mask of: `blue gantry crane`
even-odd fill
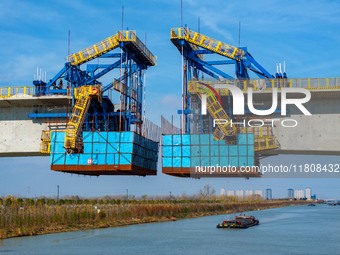
[[[153,125],[143,117],[143,87],[144,73],[147,68],[156,64],[155,57],[136,35],[135,31],[129,30],[124,30],[74,54],[69,55],[63,68],[50,81],[37,80],[33,81],[36,97],[60,97],[65,96],[69,98],[70,106],[68,111],[55,113],[41,112],[30,113],[31,118],[45,118],[48,122],[65,117],[65,121],[60,124],[43,131],[42,137],[41,152],[50,154],[51,169],[65,172],[92,175],[124,174],[151,175],[156,174],[158,147],[157,134],[153,135],[152,139],[145,125]],[[103,86],[99,79],[113,70],[117,71],[118,77],[112,77],[112,82]],[[98,58],[110,60],[106,64],[94,63],[88,63],[85,71],[81,68],[83,64]],[[114,104],[107,92],[113,90],[118,91],[118,104]],[[119,52],[112,51],[119,48]],[[157,128],[154,128],[156,134]]]
[[[256,165],[261,151],[276,149],[279,145],[271,130],[266,127],[253,129],[245,127],[241,129],[230,125],[230,120],[235,117],[232,112],[233,99],[228,90],[218,90],[213,86],[218,83],[238,86],[244,89],[249,83],[251,71],[265,82],[263,86],[267,86],[267,81],[276,78],[271,74],[255,60],[245,47],[235,47],[223,42],[191,30],[186,27],[170,29],[170,39],[180,52],[183,60],[183,79],[182,83],[183,89],[183,108],[177,112],[181,115],[181,129],[170,128],[168,133],[162,126],[163,131],[163,173],[175,176],[188,177],[210,176],[206,172],[202,174],[195,173],[195,168],[201,166],[217,166],[221,165],[236,167],[234,172],[224,173],[225,176],[243,176],[247,177],[254,176],[260,176],[256,173],[241,173],[239,170],[241,166]],[[235,74],[231,75],[226,72],[227,65],[234,65]],[[202,115],[201,110],[203,96],[208,115]],[[223,122],[213,126],[213,120],[223,120]],[[215,60],[207,60],[216,56]],[[237,121],[243,121],[239,116]]]
[[[271,79],[276,78],[271,74],[254,59],[247,49],[247,47],[236,47],[210,37],[194,31],[186,27],[182,27],[180,28],[174,28],[170,30],[170,40],[175,45],[182,55],[184,62],[183,71],[184,75],[183,83],[185,95],[184,94],[185,106],[184,111],[186,127],[185,125],[186,132],[190,132],[188,116],[190,113],[190,96],[188,82],[194,80],[200,80],[199,73],[204,74],[213,79],[218,80],[239,80],[237,81],[247,80],[250,78],[249,73],[252,72],[262,79]],[[225,70],[227,65],[234,65],[235,74],[233,75],[228,74]],[[222,60],[206,60],[208,55],[216,55],[222,57]]]

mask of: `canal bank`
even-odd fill
[[[274,200],[250,200],[234,201],[218,199],[179,199],[163,200],[159,199],[149,200],[136,200],[126,201],[114,199],[96,199],[74,200],[70,199],[60,200],[58,204],[53,204],[50,199],[31,200],[11,197],[11,203],[7,197],[0,209],[0,239],[23,236],[29,236],[52,233],[112,227],[155,222],[160,222],[177,220],[185,218],[190,218],[228,213],[258,210],[294,205],[305,203],[304,201]]]

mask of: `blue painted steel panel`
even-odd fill
[[[123,153],[132,153],[133,149],[133,144],[131,143],[120,143],[120,152]]]
[[[190,134],[184,134],[182,135],[181,136],[181,140],[182,138],[181,144],[184,145],[190,145],[191,143]]]
[[[203,157],[209,157],[210,155],[210,147],[207,145],[202,145],[204,146],[200,146],[200,155]]]
[[[218,157],[210,157],[210,161],[212,166],[220,165],[220,158]]]
[[[51,160],[52,158],[51,163],[51,164],[60,165],[66,164],[65,163],[65,153],[59,154],[55,153],[57,154],[52,155]]]
[[[69,154],[67,155],[66,156],[66,164],[71,165],[77,165],[79,162],[79,154]]]
[[[92,140],[93,138],[92,142],[95,143],[101,142],[105,142],[105,140],[103,138],[102,134],[101,134],[98,132],[93,132],[93,136]]]
[[[248,144],[247,140],[248,140],[247,134],[238,134],[237,137],[237,144]]]
[[[220,155],[221,157],[226,156],[230,155],[229,154],[229,145],[221,145],[219,149],[220,151]]]
[[[248,137],[247,144],[252,145],[254,144],[254,134],[247,134]]]
[[[173,156],[176,157],[181,157],[182,155],[182,151],[181,153],[182,146],[173,146],[172,148],[173,152]]]
[[[239,158],[237,157],[229,157],[229,161],[231,166],[235,166],[238,167],[239,165]]]
[[[249,167],[250,166],[254,166],[255,165],[254,162],[254,157],[252,157],[248,156],[248,163],[247,161]]]
[[[120,133],[118,132],[108,132],[108,136],[107,134],[108,141],[112,143],[113,142],[118,142],[120,137]]]
[[[229,159],[229,157],[227,156],[221,156],[220,159],[220,165],[223,166],[228,166],[230,164]]]
[[[173,136],[171,135],[163,135],[162,138],[162,145],[168,145],[173,146]]]
[[[164,157],[170,157],[168,156],[172,157],[173,156],[173,152],[172,148],[174,147],[170,146],[163,146],[162,149],[162,153]]]
[[[190,167],[190,158],[188,157],[182,157],[182,161],[181,164],[182,162],[182,167]]]
[[[173,166],[176,167],[181,167],[181,159],[183,158],[179,157],[173,157]]]
[[[52,132],[51,137],[51,151],[50,160],[51,164],[85,165],[89,165],[88,160],[91,159],[93,165],[98,164],[98,165],[115,164],[128,165],[133,163],[141,167],[149,169],[157,170],[158,152],[159,148],[158,143],[145,138],[133,132],[83,132],[84,152],[83,154],[65,154],[64,143],[65,132]],[[171,150],[173,149],[170,145]]]
[[[182,143],[182,135],[178,134],[174,135],[173,136],[173,145],[181,145]]]
[[[217,145],[214,145],[210,146],[210,155],[213,156],[218,156],[220,155],[219,146]]]
[[[88,154],[90,153],[86,154],[80,154],[79,161],[79,165],[89,165],[91,160],[92,163],[92,154]]]
[[[63,149],[64,143],[56,142],[51,141],[51,144],[50,151],[56,153],[64,153],[65,151],[64,147]]]
[[[192,157],[199,156],[201,155],[200,148],[200,146],[195,145],[191,145],[193,146],[190,146],[190,153]]]
[[[201,164],[201,158],[199,157],[191,157],[190,159],[191,163],[191,167],[200,166]]]
[[[247,150],[247,146],[245,145],[238,145],[239,152],[239,156],[247,156],[248,152]]]
[[[120,135],[120,139],[119,141],[123,143],[124,141],[124,143],[129,142],[133,142],[134,133],[132,132],[121,132]]]
[[[119,163],[124,165],[129,164],[133,163],[132,162],[132,154],[120,154],[119,157]]]
[[[236,145],[230,145],[229,148],[229,156],[238,156],[238,146]]]
[[[192,134],[191,137],[191,145],[199,145],[200,143],[200,135],[198,134]]]
[[[65,135],[65,133],[63,132],[51,132],[51,141],[56,142],[60,142],[64,143]]]
[[[182,147],[182,156],[185,157],[190,157],[191,155],[191,147],[189,146],[184,146],[186,145],[180,147]]]
[[[212,136],[211,135],[210,143],[212,146],[217,145],[217,146],[220,145],[221,141],[222,140],[217,140]]]
[[[106,158],[106,154],[95,154],[94,159],[95,162],[97,159],[97,164],[100,165],[106,165],[107,163]]]
[[[119,157],[116,155],[118,154],[107,154],[107,164],[111,165],[116,164],[115,158]]]
[[[243,156],[240,156],[239,159],[239,165],[242,166],[247,166],[248,164],[248,158]]]
[[[210,157],[201,157],[201,166],[211,166],[211,164]]]
[[[105,154],[107,150],[106,151],[107,144],[105,143],[93,143],[93,153],[99,154],[97,153],[104,154]],[[84,147],[88,145],[89,144],[84,144]]]
[[[84,143],[84,153],[92,153],[93,151],[93,145],[95,144],[89,143]]]
[[[107,153],[118,153],[119,149],[119,144],[117,143],[112,143],[114,142],[107,144]]]
[[[254,156],[254,152],[255,148],[254,150],[254,145],[248,145],[247,148],[248,155],[250,155]]]
[[[162,159],[162,163],[163,167],[172,167],[173,165],[173,161],[172,159],[174,158],[170,157],[172,158],[165,157]]]
[[[211,134],[201,134],[200,137],[200,144],[203,145],[208,145],[212,142],[210,141],[213,140],[213,138]]]
[[[83,132],[82,137],[84,143],[92,142],[93,140],[93,132]]]

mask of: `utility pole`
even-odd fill
[[[127,197],[129,197],[128,190],[127,188],[126,190],[126,200],[127,202],[129,198]]]
[[[59,203],[59,185],[57,185],[57,200]]]

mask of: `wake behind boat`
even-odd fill
[[[235,219],[231,220],[225,220],[217,225],[217,228],[239,228],[241,229],[251,227],[259,224],[259,220],[257,219],[253,216],[246,216],[245,214],[241,216],[236,216]]]

